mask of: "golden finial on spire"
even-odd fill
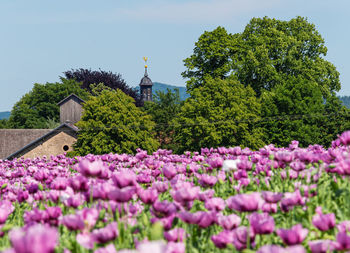
[[[148,57],[143,57],[143,59],[145,62],[145,68],[149,67],[147,65],[147,63]]]

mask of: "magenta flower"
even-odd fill
[[[36,224],[26,229],[14,229],[10,231],[9,236],[12,245],[16,253],[50,253],[54,252],[54,250],[58,242],[58,233],[56,229],[46,226],[40,224]]]
[[[225,201],[221,198],[212,198],[205,201],[205,208],[212,211],[220,211],[224,209],[225,209],[226,205]]]
[[[174,228],[174,229],[167,231],[164,232],[164,238],[169,242],[183,242],[185,238],[185,233],[186,233],[184,229],[182,228]]]
[[[241,218],[238,216],[234,214],[233,214],[226,216],[222,215],[218,215],[217,220],[217,224],[224,228],[226,230],[232,230],[236,228],[240,225],[241,221]]]
[[[220,234],[214,235],[211,238],[211,239],[217,248],[222,249],[227,247],[227,244],[229,244],[233,243],[233,238],[234,236],[232,231],[229,231],[225,230],[219,233]]]
[[[136,190],[134,186],[128,186],[121,189],[117,188],[115,188],[112,190],[108,192],[108,197],[111,201],[112,200],[123,203],[131,200],[136,191]]]
[[[203,174],[202,176],[201,174],[201,178],[200,182],[203,187],[212,187],[216,184],[218,180],[217,177],[206,174]]]
[[[275,203],[264,203],[261,207],[261,209],[263,212],[272,213],[277,213],[277,204]]]
[[[94,240],[98,243],[105,243],[115,239],[118,235],[118,225],[116,222],[112,222],[103,228],[94,230],[93,229],[92,233]]]
[[[348,236],[346,232],[339,232],[337,235],[336,240],[338,244],[337,246],[337,250],[341,250],[342,251],[346,250],[350,250],[350,236]]]
[[[141,189],[137,191],[137,193],[142,202],[146,204],[153,204],[158,198],[158,191],[155,189],[151,189],[143,190],[145,189]]]
[[[70,230],[80,230],[84,229],[85,226],[83,218],[79,215],[75,214],[68,214],[70,215],[63,216],[61,219],[61,224],[62,224],[68,228]]]
[[[283,193],[278,193],[266,191],[263,191],[262,194],[263,199],[267,202],[270,203],[276,203],[280,201],[283,197]]]
[[[170,180],[175,177],[175,176],[177,173],[177,171],[175,167],[170,163],[164,165],[162,170],[165,177],[169,180]]]
[[[312,253],[326,253],[331,252],[337,248],[337,244],[335,241],[327,240],[317,240],[313,241],[309,241],[308,244]]]
[[[184,203],[192,201],[196,199],[198,199],[198,195],[200,191],[200,187],[194,187],[190,186],[188,187],[187,185],[177,190],[172,192],[172,197],[173,195],[174,200],[180,203]]]
[[[342,133],[339,138],[340,142],[344,145],[349,145],[350,143],[350,131],[346,131]]]
[[[175,213],[176,213],[177,209],[174,203],[173,203],[166,200],[161,202],[160,201],[156,201],[152,206],[152,212],[156,217],[161,218],[168,217]]]
[[[277,235],[282,239],[284,243],[288,245],[292,245],[301,244],[304,240],[306,237],[308,233],[308,229],[304,228],[303,228],[301,224],[297,224],[290,229],[278,229],[277,231]]]
[[[249,216],[249,218],[250,224],[252,229],[255,234],[269,234],[273,232],[275,226],[273,217],[266,213],[254,213]]]
[[[2,200],[1,202],[0,200],[0,224],[4,224],[6,221],[9,215],[14,211],[14,207],[10,201],[6,200]]]
[[[181,242],[169,242],[167,245],[165,250],[164,253],[185,253],[185,244]]]
[[[79,162],[76,166],[77,171],[79,172],[86,177],[99,177],[102,173],[102,171],[106,169],[104,164],[102,160],[99,160],[99,159],[92,162],[91,162],[87,159],[83,159],[83,160]]]
[[[300,245],[293,246],[286,248],[276,245],[264,245],[256,252],[259,253],[306,253],[306,251],[304,247]]]
[[[203,192],[199,192],[198,196],[200,201],[206,201],[208,199],[212,198],[214,196],[215,192],[213,189],[208,189],[210,190],[207,190]]]
[[[134,252],[137,253],[136,249],[135,251],[130,250],[120,251],[117,252],[115,248],[114,244],[110,244],[105,247],[99,248],[95,251],[93,252],[96,253],[120,253],[124,252],[126,253],[130,253]]]
[[[323,214],[322,212],[322,208],[321,207],[317,207],[316,210],[317,214],[312,218],[312,222],[315,227],[322,231],[326,231],[334,227],[336,223],[335,221],[335,217],[334,213]]]
[[[248,211],[249,212],[256,211],[259,209],[259,205],[261,201],[260,194],[258,193],[253,193],[249,194],[238,194],[234,196],[227,199],[227,206],[231,209],[233,209],[240,212]]]
[[[202,228],[206,228],[212,225],[216,222],[216,212],[202,212],[200,211],[196,213],[202,213],[199,215],[199,219],[196,224]]]
[[[123,188],[128,186],[132,186],[136,185],[136,181],[137,177],[135,173],[133,171],[129,170],[125,170],[118,172],[113,175],[112,174],[112,179],[115,185],[119,188]]]
[[[247,227],[243,226],[241,226],[233,230],[233,244],[237,250],[241,251],[247,247],[247,243],[248,231]],[[254,241],[255,236],[253,231],[251,229],[249,233],[250,239],[250,243],[253,243]]]
[[[80,175],[70,178],[68,182],[71,188],[75,191],[87,191],[89,188],[88,184],[88,180],[83,176]]]
[[[204,212],[189,213],[191,212],[180,212],[178,215],[181,220],[186,223],[191,224],[198,224],[198,223],[200,220],[203,213]]]

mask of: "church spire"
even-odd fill
[[[148,67],[147,63],[148,59],[147,57],[143,57],[143,59],[145,62],[145,71],[144,76],[141,80],[140,85],[139,83],[140,89],[140,91],[142,99],[144,102],[147,101],[152,101],[152,88],[153,84],[151,80],[148,76]]]

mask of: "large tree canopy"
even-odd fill
[[[66,97],[73,93],[85,100],[89,97],[89,93],[80,88],[80,83],[73,80],[62,79],[60,83],[52,83],[40,84],[36,83],[30,92],[26,93],[13,107],[7,126],[11,128],[50,128],[49,123],[59,121],[59,106],[56,104]]]
[[[152,121],[150,116],[143,112],[140,108],[136,107],[132,98],[128,96],[119,89],[115,90],[102,90],[98,96],[91,97],[83,106],[84,109],[81,121],[76,124],[80,130],[78,135],[78,139],[74,147],[75,154],[84,155],[89,153],[98,154],[111,153],[109,152],[120,153],[133,153],[139,148],[152,152],[158,148],[159,144],[154,137],[154,129],[155,123]]]
[[[254,122],[260,120],[260,105],[253,89],[249,87],[245,87],[237,81],[231,78],[225,80],[219,79],[214,79],[207,77],[201,86],[191,91],[191,97],[186,100],[181,108],[181,110],[174,122],[175,140],[179,145],[180,149],[184,150],[197,151],[204,147],[234,146],[238,145],[246,147],[257,148],[263,146],[262,137],[262,131],[254,126]]]
[[[282,84],[290,77],[299,77],[315,83],[320,86],[324,98],[329,97],[331,91],[338,91],[340,87],[339,74],[334,65],[324,59],[327,49],[324,44],[324,40],[313,25],[308,22],[306,18],[298,17],[287,21],[283,21],[266,17],[262,18],[253,18],[242,33],[230,34],[223,28],[219,27],[212,31],[203,33],[196,44],[192,55],[184,61],[187,70],[181,74],[190,79],[187,84],[188,91],[203,84],[204,78],[208,75],[212,77],[226,78],[231,75],[235,76],[244,86],[251,86],[259,96],[265,90],[270,90],[277,85]]]
[[[81,83],[81,87],[91,93],[91,84],[97,84],[102,83],[106,86],[114,90],[119,89],[129,96],[134,99],[137,106],[141,106],[143,105],[141,97],[139,93],[136,89],[129,87],[126,83],[122,78],[120,74],[116,74],[110,71],[109,72],[100,70],[98,71],[93,71],[89,69],[84,69],[80,68],[75,70],[73,69],[69,71],[64,72],[65,78],[69,79],[73,79]]]

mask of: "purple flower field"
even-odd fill
[[[277,148],[272,145],[266,146],[257,151],[235,147],[231,148],[203,149],[199,152],[187,152],[182,155],[175,155],[169,150],[159,150],[151,155],[140,149],[136,155],[117,154],[93,155],[71,158],[64,156],[36,159],[19,159],[11,161],[0,161],[0,185],[1,189],[0,212],[0,250],[7,253],[92,252],[100,253],[131,252],[150,253],[213,252],[316,252],[350,252],[350,142],[350,132],[345,132],[332,144],[332,148],[326,149],[318,145],[300,148],[295,140],[286,148]]]

